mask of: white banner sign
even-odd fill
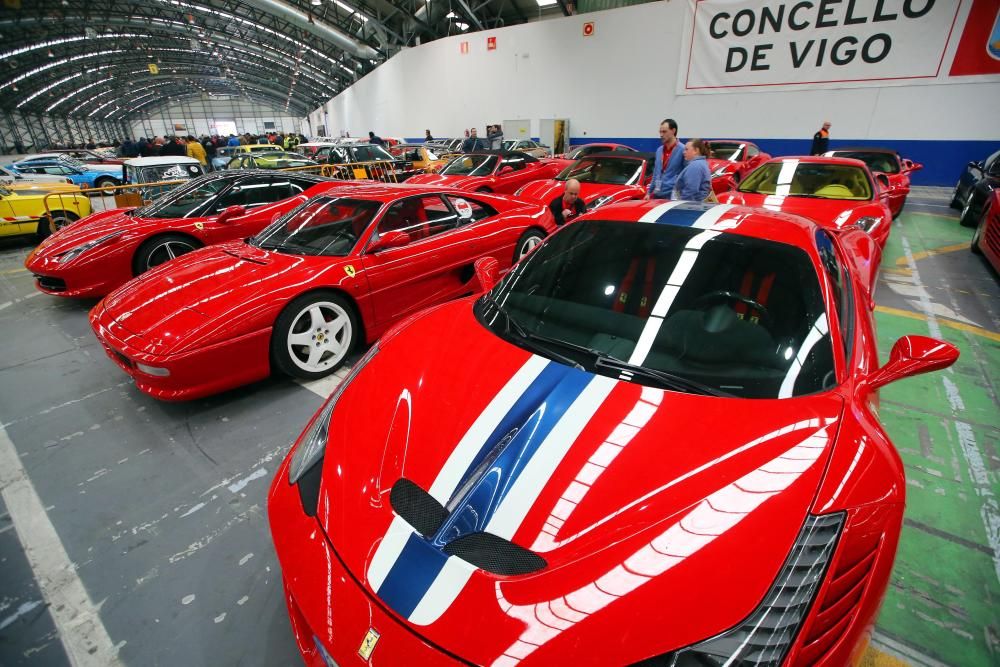
[[[938,77],[960,5],[958,0],[689,0],[691,9],[678,82],[678,94],[745,89],[756,87],[802,85],[829,87],[850,87],[867,84],[880,85]]]

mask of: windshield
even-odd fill
[[[394,160],[393,156],[386,151],[383,147],[376,145],[360,145],[352,148],[355,162],[389,161]]]
[[[502,149],[505,151],[513,151],[518,143],[516,140],[508,140],[502,142]]]
[[[751,173],[737,189],[742,192],[774,195],[846,200],[870,200],[872,196],[872,189],[865,172],[860,168],[848,165],[801,162],[796,159],[786,159],[776,162],[766,163]]]
[[[195,178],[204,174],[199,164],[164,164],[162,165],[150,165],[137,167],[132,165],[127,165],[128,182],[136,184],[157,182],[162,181],[183,180]]]
[[[652,375],[667,375],[718,392],[746,398],[786,398],[826,390],[835,384],[832,348],[819,282],[812,262],[804,250],[763,239],[671,225],[591,220],[574,223],[551,237],[517,265],[494,290],[476,304],[479,322],[510,342],[551,358],[565,357],[591,371],[644,384],[659,385]],[[625,377],[621,361],[631,367]]]
[[[832,154],[836,157],[856,159],[863,161],[870,170],[890,174],[900,173],[901,170],[896,156],[892,154],[881,152],[853,151],[837,151]]]
[[[593,183],[623,185],[631,185],[637,183],[641,175],[643,164],[642,160],[616,158],[584,158],[566,168],[555,179],[562,181],[574,178],[583,183]]]
[[[81,171],[87,171],[87,166],[82,162],[70,156],[66,155],[61,155],[57,158],[57,161],[73,167]]]
[[[720,160],[736,161],[739,159],[745,144],[737,142],[711,142],[709,145],[711,152],[711,157]]]
[[[379,210],[380,202],[374,201],[341,198],[319,197],[308,201],[298,208],[273,223],[249,242],[262,249],[292,254],[309,255],[344,256],[349,254]]]
[[[492,174],[498,162],[498,157],[495,155],[477,154],[466,154],[458,157],[451,161],[440,173],[446,175],[486,176]]]
[[[254,145],[249,147],[249,152],[254,153],[268,152],[272,152],[280,149],[280,147],[275,145]]]
[[[134,215],[141,217],[160,218],[184,218],[199,210],[207,200],[220,192],[232,182],[233,177],[225,178],[210,175],[195,179],[179,186],[155,200],[150,204],[135,211]]]

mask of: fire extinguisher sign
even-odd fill
[[[585,22],[583,25],[583,37],[591,37],[594,33],[595,27],[594,22]]]

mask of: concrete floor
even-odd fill
[[[140,394],[98,346],[85,317],[93,302],[74,302],[37,294],[22,264],[31,244],[7,241],[0,246],[0,665],[66,665],[71,650],[81,665],[300,665],[288,623],[265,513],[265,492],[280,458],[337,379],[304,386],[279,378],[190,404],[163,404]],[[995,273],[967,250],[971,231],[958,226],[943,189],[916,189],[893,233],[885,257],[877,316],[884,359],[895,338],[906,333],[938,334],[960,346],[963,357],[952,372],[911,379],[882,390],[882,416],[906,463],[909,495],[906,524],[893,577],[867,663],[1000,665],[1000,513],[996,472],[1000,466],[1000,414],[996,383],[1000,369],[1000,287]]]

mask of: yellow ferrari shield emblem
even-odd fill
[[[348,276],[353,278],[356,274],[356,271],[353,265],[346,265],[344,268],[345,272]]]
[[[370,628],[367,633],[358,651],[359,656],[365,660],[369,660],[375,648],[380,636],[378,632],[374,628]]]
[[[195,222],[194,224],[195,228],[199,230],[203,230],[204,228],[204,223],[200,222]]]

